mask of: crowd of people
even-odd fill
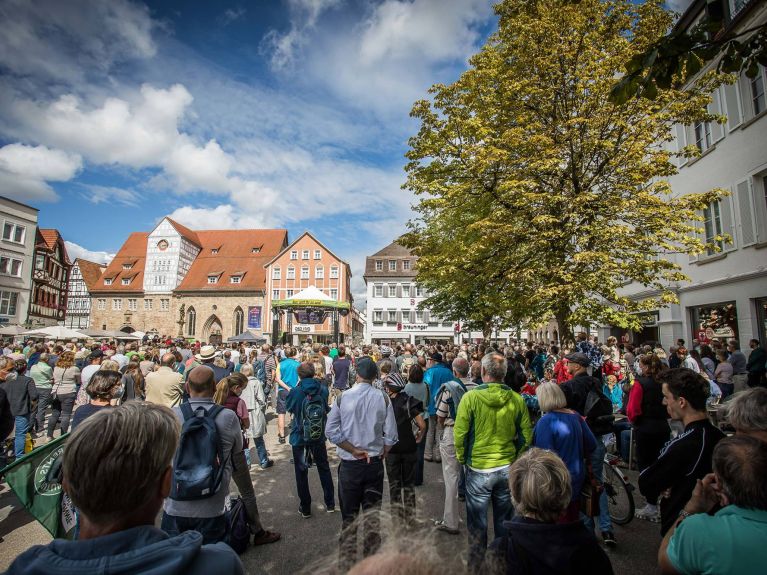
[[[406,534],[425,527],[417,512],[416,488],[424,484],[425,461],[441,465],[444,493],[443,513],[430,529],[449,537],[460,535],[459,507],[465,506],[469,573],[613,573],[607,549],[618,545],[602,483],[606,451],[614,451],[622,466],[638,468],[638,490],[646,502],[636,517],[660,524],[658,566],[667,573],[761,573],[767,554],[757,543],[767,535],[767,388],[764,348],[754,339],[747,357],[736,340],[687,345],[681,339],[666,351],[657,341],[638,347],[609,338],[603,345],[583,332],[565,349],[553,343],[350,345],[211,346],[164,338],[127,344],[112,342],[5,342],[0,367],[0,436],[12,435],[14,456],[71,431],[64,453],[63,486],[78,511],[78,539],[34,547],[17,558],[8,573],[36,573],[53,564],[70,571],[86,566],[120,565],[124,572],[198,573],[206,569],[236,573],[243,571],[235,550],[237,512],[230,486],[233,482],[241,500],[248,543],[258,546],[277,542],[282,536],[262,525],[250,468],[274,466],[263,440],[269,426],[267,412],[274,410],[278,444],[289,443],[301,517],[308,520],[314,512],[308,476],[313,466],[319,474],[325,513],[341,513],[337,570],[361,573],[392,558],[381,551],[381,511],[386,478],[395,530]],[[335,481],[328,461],[327,441],[334,445],[340,463]],[[717,422],[726,421],[731,438],[712,422],[708,410],[717,410]],[[154,527],[161,509],[160,530]]]

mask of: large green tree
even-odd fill
[[[496,5],[500,28],[470,61],[470,69],[451,85],[434,85],[430,91],[431,99],[416,102],[411,115],[420,121],[420,130],[409,142],[406,189],[420,196],[410,233],[403,240],[419,256],[418,279],[432,294],[426,305],[436,305],[440,314],[462,309],[465,317],[540,322],[554,315],[564,337],[571,336],[573,325],[596,321],[637,328],[639,312],[675,301],[672,285],[685,279],[671,255],[698,252],[708,247],[693,233],[699,210],[725,193],[718,189],[678,198],[665,180],[676,172],[673,154],[696,155],[694,146],[679,152],[669,150],[674,124],[723,120],[707,113],[708,93],[722,79],[710,73],[689,90],[664,90],[653,99],[633,99],[624,104],[611,103],[610,92],[625,63],[662,37],[671,24],[671,16],[657,0],[638,4],[625,0],[583,0],[576,4],[562,0],[507,0]],[[637,302],[623,295],[620,288],[631,281],[645,285],[658,295]]]

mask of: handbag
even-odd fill
[[[62,374],[61,379],[54,389],[51,392],[50,396],[50,400],[52,403],[58,401],[58,397],[57,392],[60,387],[65,375],[68,368],[64,368],[64,372]]]

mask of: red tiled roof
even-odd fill
[[[58,242],[60,242],[61,249],[61,253],[64,263],[71,264],[63,239],[57,229],[46,229],[38,228],[39,236],[43,242],[37,241],[37,247],[41,247],[50,251],[54,251]]]
[[[78,266],[84,282],[89,292],[98,285],[98,281],[102,273],[106,268],[106,266],[80,258],[78,258],[75,262]]]
[[[195,232],[202,249],[182,282],[175,291],[225,291],[264,290],[266,279],[264,265],[282,250],[287,243],[287,230],[281,229],[272,230],[212,230]],[[216,284],[208,284],[208,275],[222,275]],[[229,278],[233,275],[241,275],[240,283],[232,284]],[[262,248],[257,254],[251,253],[254,247]],[[219,250],[216,254],[211,253],[214,248]]]
[[[101,275],[95,286],[89,289],[90,293],[105,292],[143,292],[143,274],[145,266],[148,232],[134,232],[128,238],[112,261]],[[122,285],[122,277],[134,277],[129,285]],[[133,263],[131,270],[123,270],[123,264]],[[107,286],[103,281],[108,278],[112,278],[112,284]]]
[[[186,238],[198,247],[203,247],[199,240],[197,233],[182,225],[170,218],[166,218],[171,225],[178,231],[181,236]]]

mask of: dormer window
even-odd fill
[[[251,253],[256,254],[256,253],[260,253],[261,249],[261,247],[254,247],[251,249]]]
[[[208,284],[214,284],[218,283],[218,275],[208,275]]]
[[[123,278],[121,281],[122,285],[126,286],[130,285],[131,281],[131,279],[129,278]]]
[[[239,284],[241,281],[241,276],[237,275],[230,277],[230,283],[235,284]]]
[[[105,278],[104,281],[104,285],[108,286],[112,285],[113,279],[114,278]]]
[[[124,271],[125,270],[129,270],[132,269],[133,264],[131,263],[124,263],[122,267]]]
[[[215,254],[214,255],[219,253],[219,248],[212,248],[211,250],[211,254]]]

